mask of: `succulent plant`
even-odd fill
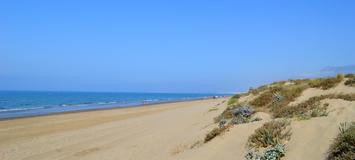
[[[250,121],[250,118],[242,116],[243,115],[239,115],[234,117],[233,117],[231,121],[229,122],[232,124],[239,124],[246,123]]]
[[[219,122],[219,127],[221,128],[225,127],[225,125],[227,122],[227,120],[225,119],[221,119]]]
[[[272,146],[270,147],[265,150],[266,151],[262,153],[258,152],[255,152],[251,150],[247,152],[246,156],[245,154],[245,159],[248,160],[278,160],[285,155],[285,149],[284,145],[280,144],[276,144],[278,145]]]
[[[265,160],[278,160],[285,155],[285,150],[284,145],[278,144],[274,146],[270,148],[269,148],[265,151],[264,156],[263,156]]]
[[[285,98],[278,92],[274,93],[273,92],[274,102],[280,102]]]
[[[235,117],[241,116],[245,117],[249,117],[250,116],[255,112],[254,109],[248,106],[243,106],[245,107],[240,107],[233,110],[232,112]]]

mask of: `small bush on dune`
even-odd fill
[[[342,123],[339,129],[341,131],[340,132],[336,138],[335,138],[333,143],[330,147],[328,151],[328,154],[327,159],[330,160],[351,160],[355,159],[355,122],[351,122],[353,123]]]
[[[324,78],[320,78],[312,80],[309,82],[309,86],[313,88],[320,88],[324,90],[326,90],[334,87],[342,81],[344,77],[344,76],[340,74],[338,75],[337,76],[337,77]]]
[[[248,117],[249,117],[255,112],[253,108],[252,110],[252,108],[247,106],[242,106],[244,107],[240,107],[233,110],[232,112],[235,117],[239,116]]]
[[[260,94],[259,93],[264,91],[268,89],[268,85],[264,85],[262,86],[261,86],[255,89],[254,88],[250,88],[248,93],[250,93],[254,95]]]
[[[298,79],[296,80],[290,80],[290,82],[292,82],[296,85],[301,85],[308,84],[310,80],[311,79]]]
[[[340,94],[331,96],[332,99],[342,99],[348,101],[355,101],[355,93],[351,94]]]
[[[326,116],[328,115],[328,111],[327,111],[329,104],[330,103],[325,103],[325,105],[324,103],[322,107],[320,104],[315,107],[315,108],[310,111],[310,117],[319,117]]]
[[[231,97],[230,99],[229,99],[227,104],[230,105],[236,104],[238,102],[238,98]]]
[[[235,109],[231,111],[233,115],[233,117],[231,121],[230,120],[230,124],[238,124],[247,123],[252,121],[251,118],[252,114],[256,113],[255,112],[253,108],[252,110],[252,108],[247,106],[242,106],[244,107],[235,108]]]
[[[248,160],[278,160],[285,155],[285,146],[286,142],[290,139],[291,135],[291,132],[289,127],[290,123],[289,121],[285,120],[274,120],[264,124],[263,126],[259,128],[249,137],[248,142],[249,151],[246,155],[245,158]],[[261,151],[264,150],[264,152]]]
[[[284,145],[278,144],[274,146],[269,148],[265,151],[264,156],[263,156],[265,160],[278,160],[282,157],[285,156],[285,149]]]
[[[290,124],[290,122],[285,120],[273,120],[273,121],[265,123],[262,127],[259,128],[249,137],[248,142],[248,146],[251,148],[265,148],[270,146],[274,146],[278,144],[283,144],[290,139],[291,133],[290,129],[288,127]]]
[[[225,127],[221,127],[215,128],[211,131],[205,136],[204,143],[207,143],[208,142],[217,136],[223,133],[228,127],[229,126],[223,126]]]
[[[252,105],[257,107],[258,108],[262,107],[271,108],[271,112],[274,108],[279,108],[287,105],[301,95],[304,90],[308,88],[308,86],[304,85],[290,85],[292,86],[277,87],[269,89],[271,90],[266,91],[258,97],[249,103]]]
[[[264,92],[259,96],[250,102],[251,105],[256,107],[260,107],[267,106],[273,102],[274,98],[274,93],[278,92],[282,89],[279,87],[274,87]]]
[[[343,76],[346,78],[355,78],[355,74],[347,74]]]
[[[323,95],[309,98],[308,100],[302,103],[295,105],[291,106],[287,106],[276,108],[273,111],[273,116],[276,118],[291,118],[296,116],[297,117],[302,117],[302,119],[307,119],[311,117],[323,116],[327,115],[327,109],[328,105],[324,105],[322,106],[320,105],[320,101],[326,99],[341,99],[349,101],[354,101],[355,99],[355,94],[331,94],[329,95]]]
[[[349,86],[355,86],[355,77],[351,78],[350,78],[344,82],[344,85]]]
[[[248,160],[277,160],[281,159],[281,157],[285,156],[285,146],[281,144],[277,144],[277,145],[269,147],[264,151],[266,152],[261,153],[261,154],[257,152],[251,151],[249,151],[245,157]]]
[[[230,105],[236,104],[238,100],[243,94],[236,94],[232,96],[229,100],[227,104]]]

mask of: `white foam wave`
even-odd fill
[[[18,111],[33,110],[38,109],[42,109],[45,107],[33,107],[31,108],[12,108],[4,109],[0,109],[0,112],[13,112]]]

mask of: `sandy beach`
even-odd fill
[[[207,143],[202,143],[206,135],[219,124],[214,123],[214,118],[221,114],[227,107],[228,97],[222,98],[159,104],[140,107],[79,112],[8,120],[0,120],[0,152],[1,160],[72,160],[76,159],[95,160],[115,160],[119,159],[130,160],[199,160],[232,159],[243,159],[247,151],[246,146],[249,136],[259,127],[273,119],[268,112],[257,112],[254,116],[262,120],[233,126],[226,132]],[[306,120],[292,119],[291,124],[292,132],[291,139],[286,145],[287,153],[283,159],[292,160],[302,159],[317,160],[325,159],[329,147],[338,133],[339,123],[355,121],[355,101],[348,101],[341,99],[325,99],[320,102],[329,106],[327,116],[316,117]],[[315,88],[307,88],[293,103],[301,103],[312,97],[326,94],[350,94],[355,93],[354,88],[340,84],[335,87],[327,90]],[[239,98],[239,102],[248,102],[258,96],[250,94]]]
[[[218,114],[218,111],[208,112],[208,108],[217,105],[227,99],[223,98],[221,99],[216,99],[192,101],[160,104],[142,107],[93,111],[26,118],[0,121],[0,155],[2,160],[17,160],[24,159],[28,160],[55,159],[150,159],[174,159],[174,155],[184,149],[184,147],[194,143],[206,133],[213,122],[213,118]],[[223,104],[218,107],[226,107]]]

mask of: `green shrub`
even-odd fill
[[[290,125],[290,122],[285,120],[274,120],[263,124],[263,126],[259,128],[249,137],[248,142],[248,146],[251,148],[265,148],[270,146],[274,146],[278,144],[284,144],[285,142],[286,141],[290,139],[291,133],[290,128],[287,127]]]
[[[339,129],[341,131],[340,132],[336,138],[335,138],[328,151],[328,154],[327,159],[330,160],[351,160],[355,159],[355,122],[350,122],[352,123],[342,123]]]

